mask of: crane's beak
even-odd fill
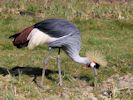
[[[96,75],[97,77],[97,69],[94,67],[92,67],[92,69],[95,77]]]
[[[97,76],[97,69],[99,69],[100,65],[98,63],[92,62],[90,65],[91,69],[92,68],[94,75],[95,76]]]
[[[99,69],[100,65],[98,63],[92,62],[88,65],[86,66],[92,68],[92,70],[94,74],[95,77],[97,74],[97,69]]]

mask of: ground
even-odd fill
[[[104,100],[132,100],[133,98],[133,72],[133,22],[133,5],[132,1],[126,2],[118,2],[110,3],[105,1],[95,4],[94,2],[83,0],[82,1],[76,0],[64,1],[41,0],[37,1],[35,0],[31,1],[27,0],[16,1],[2,0],[0,3],[0,53],[0,99],[11,100],[42,100],[44,99],[51,100],[55,99],[60,100],[86,100],[91,99],[95,100],[99,99]],[[56,62],[57,50],[54,50],[51,55],[49,66],[47,70],[47,75],[44,81],[45,90],[38,87],[34,80],[35,76],[37,76],[35,81],[40,82],[41,78],[41,74],[43,65],[42,62],[47,53],[47,45],[40,46],[31,51],[26,48],[20,49],[15,48],[12,44],[12,40],[8,39],[9,36],[33,24],[47,18],[63,18],[69,20],[77,26],[81,32],[82,44],[81,48],[80,55],[85,56],[87,51],[96,50],[102,52],[105,56],[108,63],[106,67],[101,66],[101,67],[98,71],[98,76],[95,78],[91,69],[87,68],[83,65],[78,64],[74,62],[62,51],[61,54],[61,63],[63,74],[63,87],[58,86],[58,80],[57,67]]]

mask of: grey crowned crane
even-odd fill
[[[58,50],[59,48],[57,60],[59,76],[59,85],[62,85],[61,71],[60,62],[60,51],[61,49],[64,50],[67,55],[74,61],[78,63],[86,65],[88,67],[89,67],[93,68],[95,73],[96,73],[96,68],[97,70],[102,63],[100,65],[100,62],[94,59],[92,59],[88,57],[82,57],[79,55],[81,39],[80,36],[80,32],[78,28],[70,22],[66,20],[62,19],[46,19],[46,20],[39,22],[35,24],[34,25],[27,28],[22,31],[11,36],[8,38],[13,38],[13,45],[17,47],[17,48],[28,47],[28,49],[32,49],[37,46],[39,45],[48,44],[48,54],[44,62],[45,67],[43,68],[42,79],[42,83],[45,74],[45,70],[48,64],[51,49],[57,48]]]

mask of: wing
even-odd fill
[[[67,35],[71,33],[78,34],[80,33],[79,30],[75,27],[76,26],[66,20],[62,19],[48,19],[46,20],[45,20],[34,25],[34,28],[38,28],[40,30],[53,37],[59,38],[60,37]]]

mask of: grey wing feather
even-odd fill
[[[73,34],[77,33],[79,33],[79,30],[75,27],[76,26],[66,20],[62,19],[48,19],[46,20],[45,20],[34,25],[34,27],[39,29],[40,30],[53,37],[59,38],[60,37],[67,35],[71,33],[75,33]],[[80,34],[76,34],[78,35]]]

